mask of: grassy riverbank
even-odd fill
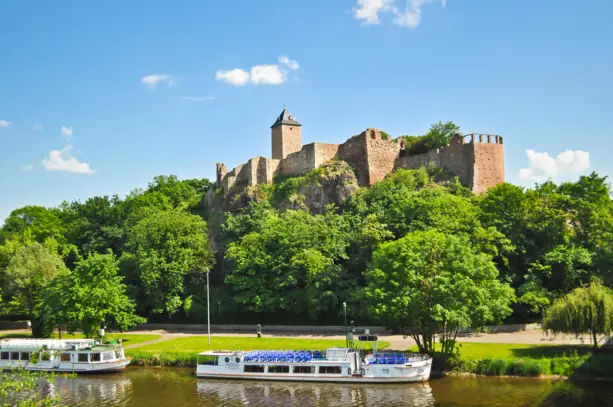
[[[592,353],[591,347],[580,345],[541,345],[490,343],[467,343],[460,343],[459,354],[449,359],[437,358],[435,369],[455,373],[466,373],[490,376],[521,376],[526,377],[557,376],[589,378],[604,378],[613,379],[613,353]],[[417,347],[412,347],[411,351],[416,351]]]
[[[208,350],[249,350],[253,349],[272,350],[312,350],[319,349],[323,350],[330,347],[345,347],[345,340],[285,338],[226,337],[218,336],[211,337],[211,345],[208,344],[208,336],[191,336],[190,337],[178,338],[126,350],[127,355],[133,358],[133,364],[144,366],[196,366],[197,353]],[[377,347],[382,348],[390,345],[386,342],[379,342]],[[365,349],[371,349],[373,344],[365,343]]]
[[[134,334],[114,333],[105,335],[105,340],[111,340],[122,339],[123,346],[133,345],[154,340],[161,338],[161,335],[147,334]],[[17,338],[31,338],[31,334],[13,333],[4,334],[0,333],[0,339]],[[81,339],[85,336],[81,334],[63,334],[61,339]],[[51,337],[58,340],[59,336],[55,333]]]

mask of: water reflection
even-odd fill
[[[109,375],[79,376],[75,379],[58,378],[54,385],[44,384],[43,393],[60,396],[63,405],[84,407],[97,406],[131,406],[177,407],[188,406],[213,407],[255,407],[292,406],[341,407],[345,406],[362,407],[382,406],[389,407],[573,407],[584,406],[613,407],[613,386],[609,383],[576,383],[529,379],[449,377],[424,383],[390,385],[305,383],[241,381],[225,381],[196,379],[193,369],[131,368],[123,374]]]
[[[57,378],[53,384],[47,383],[43,384],[43,392],[50,396],[59,396],[61,400],[70,400],[70,406],[124,405],[130,397],[132,389],[132,383],[131,378],[121,375],[81,375],[74,379],[69,379],[61,376]]]
[[[316,406],[324,407],[333,406],[366,406],[383,405],[388,406],[427,407],[434,406],[435,402],[430,385],[425,383],[394,385],[358,385],[338,384],[244,381],[240,382],[212,381],[199,380],[197,384],[198,394],[203,398],[216,401],[217,405],[230,406]]]

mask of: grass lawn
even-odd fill
[[[198,353],[207,350],[251,350],[255,349],[270,350],[296,350],[309,349],[313,350],[317,349],[324,350],[330,347],[345,347],[345,340],[313,339],[273,338],[239,337],[231,337],[215,336],[211,337],[211,345],[208,346],[208,336],[190,336],[192,337],[177,338],[137,348],[139,352],[167,352]],[[389,346],[389,343],[380,342],[379,347]]]
[[[161,335],[147,334],[134,334],[116,333],[112,333],[105,336],[105,340],[117,339],[122,338],[123,346],[136,344],[153,340],[155,340],[161,337]],[[16,333],[4,334],[0,333],[0,339],[5,338],[30,338],[32,334],[28,333]],[[79,339],[84,338],[83,334],[80,334],[63,334],[61,339]],[[60,337],[55,332],[51,337],[56,339]]]
[[[549,358],[563,355],[575,350],[579,354],[585,354],[590,351],[590,347],[586,345],[544,345],[522,344],[496,343],[460,342],[459,345],[460,358],[466,360],[475,360],[487,358],[498,358],[502,359],[517,358]],[[416,352],[418,346],[413,346],[410,350]],[[441,349],[438,343],[436,348]]]
[[[345,347],[345,340],[317,339],[271,338],[213,336],[209,347],[207,336],[190,336],[192,337],[177,338],[127,350],[126,355],[133,358],[134,365],[186,366],[195,366],[198,353],[207,350],[253,350],[257,349],[268,350],[324,350],[330,347]],[[386,342],[379,342],[379,349],[390,345]],[[365,346],[372,347],[372,343],[364,343]]]

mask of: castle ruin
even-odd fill
[[[373,185],[398,168],[415,169],[429,165],[447,169],[459,177],[460,181],[476,193],[484,192],[494,186],[505,182],[503,138],[499,135],[479,134],[458,135],[453,138],[450,145],[420,154],[409,155],[402,139],[396,140],[383,137],[378,129],[370,128],[340,144],[314,143],[302,145],[302,125],[284,108],[271,127],[272,149],[272,158],[255,157],[229,171],[224,163],[217,163],[216,179],[218,188],[222,188],[225,195],[235,185],[254,185],[272,182],[276,175],[294,176],[303,175],[335,159],[343,160],[354,168],[360,186]]]

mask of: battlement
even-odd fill
[[[476,193],[484,192],[489,188],[505,181],[503,137],[493,134],[472,133],[453,137],[449,145],[420,154],[410,155],[403,140],[396,141],[389,138],[384,138],[379,129],[368,128],[359,134],[347,139],[343,144],[313,143],[302,145],[301,126],[285,108],[272,127],[272,152],[273,158],[255,157],[229,171],[224,163],[217,163],[216,173],[217,187],[222,188],[225,195],[235,184],[246,185],[255,185],[272,182],[277,175],[302,175],[336,159],[344,160],[354,168],[360,186],[371,185],[381,180],[388,174],[399,168],[412,169],[430,165],[448,169],[455,174]]]

